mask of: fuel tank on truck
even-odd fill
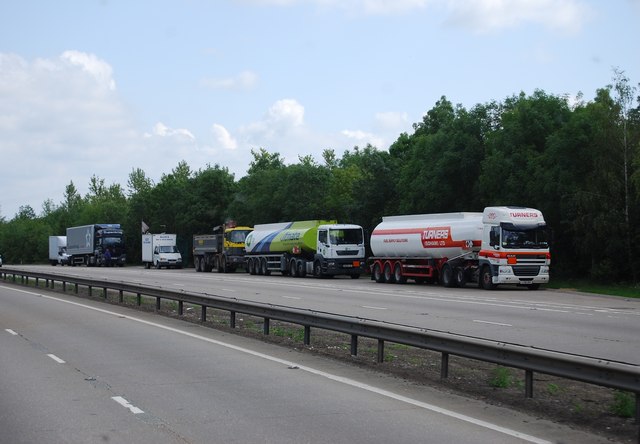
[[[483,232],[482,213],[462,212],[458,213],[426,214],[382,217],[382,221],[371,234],[370,243],[373,254],[377,257],[424,257],[437,259],[444,258],[453,258],[472,251],[479,252]]]
[[[312,220],[307,221],[301,221],[265,224],[259,224],[254,226],[254,230],[248,235],[245,241],[245,251],[250,254],[265,253],[290,253],[298,249],[311,253],[315,253],[317,249],[317,230],[320,225],[329,224],[335,224],[337,221]]]

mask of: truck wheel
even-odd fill
[[[261,274],[266,276],[270,275],[270,271],[268,270],[268,266],[266,258],[263,258],[260,263],[262,272],[261,273]]]
[[[194,257],[194,267],[196,272],[200,272],[199,259],[198,257]]]
[[[403,275],[402,270],[402,265],[399,261],[394,264],[394,279],[396,283],[402,284],[406,283],[407,278]]]
[[[225,256],[222,256],[221,261],[221,271],[224,273],[228,273],[229,271],[227,263],[226,258]]]
[[[156,260],[155,267],[156,269],[160,269],[161,267],[159,262],[157,261]]]
[[[465,271],[466,270],[462,267],[456,267],[454,271],[455,279],[455,285],[459,287],[463,287],[466,285],[467,279]]]
[[[395,279],[392,270],[392,266],[390,262],[386,262],[384,266],[384,279],[386,283],[394,283]]]
[[[492,282],[492,278],[491,271],[489,266],[485,265],[482,270],[480,278],[480,280],[482,287],[486,290],[492,290],[496,288],[496,285]]]
[[[383,283],[385,282],[384,275],[382,272],[381,266],[379,262],[374,263],[373,274],[374,280],[378,283]]]
[[[448,264],[444,264],[441,270],[441,282],[444,287],[451,288],[455,286],[453,271],[452,267]]]
[[[149,262],[145,262],[145,269],[149,269],[150,268],[150,264]],[[196,266],[196,271],[198,271],[197,268]]]
[[[291,259],[290,263],[289,264],[289,272],[290,276],[294,277],[298,277],[297,270],[296,262],[295,259]]]
[[[303,260],[300,260],[296,261],[296,268],[297,276],[300,277],[306,277],[307,272],[306,271],[306,262]]]
[[[313,275],[316,277],[322,277],[322,270],[320,261],[315,261],[313,271]]]

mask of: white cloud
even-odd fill
[[[365,132],[360,130],[344,130],[340,133],[348,138],[348,139],[353,140],[356,145],[361,146],[368,144],[370,144],[375,147],[380,148],[384,146],[384,139],[372,133]]]
[[[94,55],[76,51],[66,51],[61,55],[60,59],[80,68],[91,75],[96,80],[97,84],[109,90],[114,91],[116,88],[115,81],[112,76],[113,70],[109,64],[99,59]]]
[[[212,124],[212,132],[215,140],[223,149],[228,150],[236,150],[238,146],[237,140],[233,138],[227,129],[223,126],[219,124]]]
[[[580,0],[470,0],[463,2],[452,0],[448,0],[447,2],[451,15],[448,21],[457,25],[469,28],[477,32],[483,33],[517,27],[527,23],[532,23],[567,32],[578,32],[592,16],[591,8]]]
[[[161,122],[157,122],[154,126],[151,134],[147,133],[146,132],[144,136],[148,138],[153,136],[166,137],[183,137],[188,139],[195,140],[194,136],[189,130],[185,129],[174,129],[167,126]]]
[[[258,75],[251,71],[244,71],[232,77],[220,78],[206,78],[201,80],[201,86],[212,89],[235,90],[248,90],[253,88],[258,83]]]

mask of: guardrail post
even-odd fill
[[[264,335],[269,335],[270,331],[270,319],[265,317],[264,319],[263,332]]]
[[[351,348],[350,352],[352,356],[357,356],[358,348],[358,336],[354,334],[352,334],[351,337]]]
[[[236,327],[236,312],[234,311],[230,311],[230,328],[235,329]]]
[[[161,299],[160,297],[156,297],[156,311],[159,311],[161,308]]]
[[[106,301],[107,297],[107,287],[104,287],[103,290],[103,297]]]
[[[66,292],[66,281],[62,281],[62,286],[63,292],[67,293]]]
[[[49,284],[50,280],[48,279],[46,279],[45,282],[45,288],[49,288]],[[21,276],[21,283],[24,284],[24,276]]]
[[[141,306],[141,293],[137,293],[136,296],[136,302],[137,306]]]
[[[119,303],[121,303],[121,305],[124,301],[123,292],[124,294],[123,290],[119,290]]]
[[[75,283],[75,294],[78,294],[79,290],[79,286],[78,283]]]
[[[311,327],[307,325],[305,325],[304,328],[304,344],[305,346],[309,346],[310,344],[310,339]]]
[[[183,301],[178,301],[178,315],[181,316],[183,315],[184,310],[183,303],[184,305]]]
[[[92,295],[92,287],[90,284],[88,287],[88,296],[91,297]]]
[[[533,371],[529,370],[525,370],[525,397],[528,398],[533,398]]]
[[[449,353],[442,352],[441,357],[441,370],[440,375],[441,379],[446,379],[448,378],[449,370]]]
[[[383,363],[384,361],[384,340],[379,339],[378,341],[377,360],[378,363]]]
[[[202,323],[206,322],[207,312],[207,307],[204,305],[202,305],[201,308],[201,321]]]

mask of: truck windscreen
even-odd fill
[[[340,245],[347,244],[354,245],[354,244],[358,245],[363,243],[363,235],[361,229],[329,229],[329,235],[330,243],[334,245]]]
[[[504,248],[521,249],[544,249],[548,248],[547,231],[543,228],[538,228],[527,230],[507,229],[503,228],[502,233],[502,245]]]

